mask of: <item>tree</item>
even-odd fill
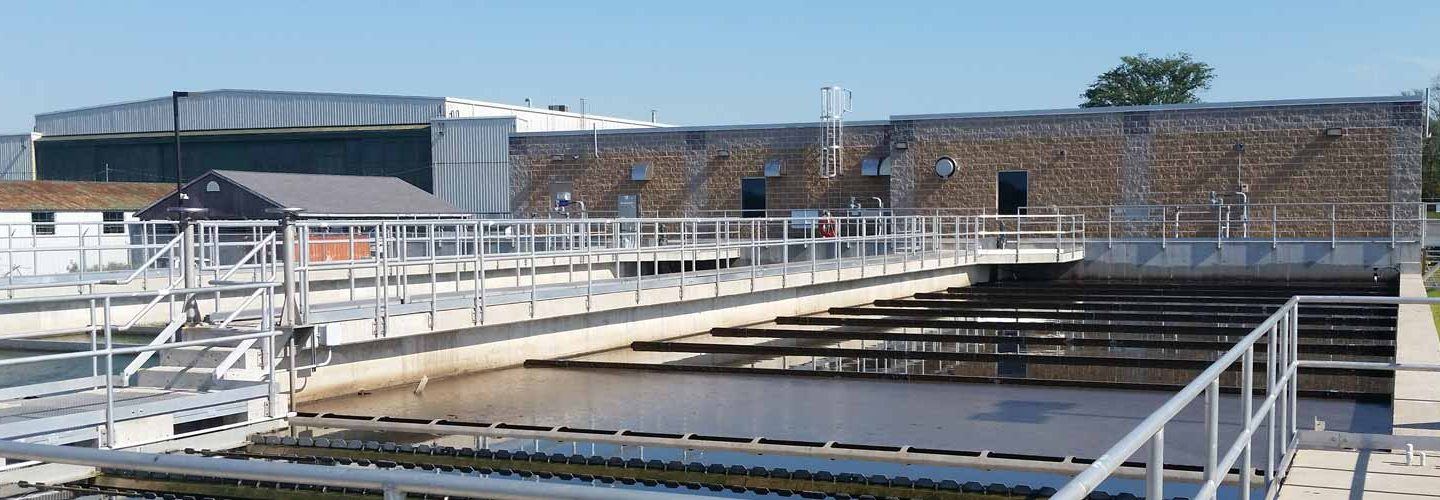
[[[1440,137],[1437,137],[1437,131],[1440,131],[1440,75],[1436,75],[1432,80],[1429,86],[1430,101],[1424,104],[1428,107],[1429,122],[1428,129],[1431,134],[1423,139],[1422,152],[1422,199],[1429,200],[1440,199]],[[1404,91],[1404,95],[1419,96],[1425,95],[1424,89]]]
[[[1086,100],[1080,107],[1191,103],[1199,102],[1197,91],[1208,89],[1214,76],[1214,69],[1206,63],[1196,61],[1187,53],[1155,58],[1142,53],[1132,56],[1122,56],[1120,65],[1098,76],[1082,95]]]

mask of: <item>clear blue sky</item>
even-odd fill
[[[1073,107],[1093,76],[1115,65],[1122,54],[1188,52],[1216,67],[1218,76],[1205,101],[1383,95],[1423,86],[1440,68],[1440,1],[1331,2],[1325,1],[1082,2],[840,1],[825,2],[769,1],[396,2],[342,1],[144,2],[56,1],[7,2],[0,10],[0,134],[30,130],[34,113],[169,94],[172,89],[240,88],[452,96],[520,104],[527,96],[540,104],[588,99],[591,112],[644,119],[656,107],[662,121],[680,124],[810,121],[818,116],[818,87],[835,82],[855,90],[854,120],[899,114]]]

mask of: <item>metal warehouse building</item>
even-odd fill
[[[657,127],[655,123],[569,112],[561,107],[541,109],[456,98],[242,90],[195,91],[180,100],[181,152],[187,180],[214,169],[325,174],[397,176],[466,210],[482,213],[510,213],[508,142],[510,133]],[[171,99],[166,97],[40,114],[35,117],[34,134],[0,136],[0,179],[174,182],[173,121]]]

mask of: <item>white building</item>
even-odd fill
[[[135,212],[172,191],[173,185],[153,183],[118,183],[51,181],[0,181],[0,284],[33,280],[38,276],[131,269],[145,253],[138,249],[125,249],[126,245],[144,244],[157,237],[153,232],[155,225],[138,223]],[[171,236],[157,235],[165,240]]]

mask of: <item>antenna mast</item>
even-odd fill
[[[838,175],[840,166],[843,162],[843,115],[851,110],[852,94],[850,90],[837,86],[822,87],[822,136],[821,140],[822,154],[820,170],[820,178],[832,178]]]

